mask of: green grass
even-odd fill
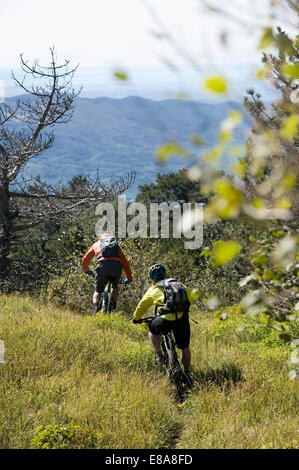
[[[192,348],[195,389],[182,406],[177,404],[166,378],[156,370],[153,353],[149,344],[145,326],[136,326],[124,316],[119,314],[103,317],[82,316],[50,304],[43,304],[28,297],[13,295],[0,297],[0,338],[5,342],[6,362],[0,365],[0,448],[26,448],[42,446],[50,434],[58,447],[94,447],[115,449],[146,448],[293,448],[298,446],[298,424],[297,409],[298,383],[288,380],[288,364],[289,350],[270,332],[254,328],[237,331],[245,323],[236,312],[236,306],[228,309],[228,320],[220,321],[212,314],[192,313],[198,324],[192,323]]]

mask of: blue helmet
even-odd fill
[[[155,264],[149,268],[149,277],[154,280],[157,281],[165,279],[166,275],[166,269],[163,265],[157,264]]]

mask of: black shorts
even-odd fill
[[[108,281],[110,281],[113,287],[117,287],[119,281],[121,276],[123,267],[121,262],[116,260],[104,260],[99,262],[96,268],[96,284],[95,289],[98,294],[103,292]]]
[[[188,315],[184,315],[183,317],[177,320],[170,321],[165,319],[161,316],[157,316],[149,325],[149,329],[152,334],[160,334],[167,333],[172,330],[174,335],[176,346],[179,349],[184,349],[189,347],[190,341],[190,325]]]

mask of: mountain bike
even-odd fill
[[[167,376],[171,383],[175,385],[178,398],[181,400],[184,399],[186,392],[186,387],[191,389],[193,384],[190,378],[184,371],[182,368],[178,358],[172,330],[171,332],[161,334],[162,341],[161,344],[163,360],[162,368],[165,367]],[[141,318],[140,323],[144,323],[148,324],[156,317],[146,317],[142,319]]]
[[[100,300],[99,308],[98,312],[99,311],[105,314],[108,312],[111,313],[113,310],[113,306],[111,302],[112,298],[112,280],[108,279],[108,281],[103,292],[101,302]],[[120,280],[117,284],[124,284],[124,280]]]

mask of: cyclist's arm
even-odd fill
[[[133,315],[133,319],[138,321],[139,320],[142,318],[147,311],[147,310],[151,308],[154,303],[154,298],[147,292],[141,300],[138,305]]]
[[[91,246],[89,250],[87,252],[82,259],[82,267],[85,272],[87,272],[89,269],[89,265],[91,261],[94,257],[95,256],[95,252],[93,246]]]
[[[127,279],[132,280],[132,275],[130,267],[128,261],[121,248],[119,248],[119,256],[121,260],[123,266]]]

